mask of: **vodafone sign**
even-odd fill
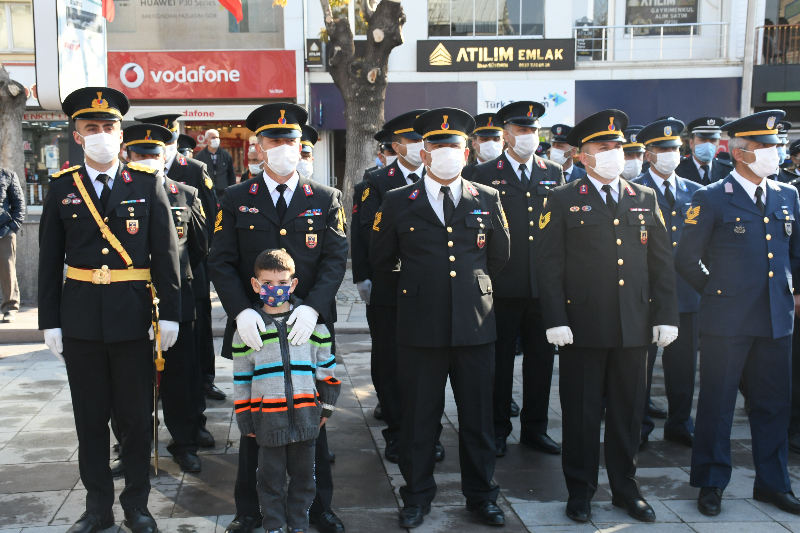
[[[171,52],[114,52],[108,51],[108,82],[110,87],[121,90],[132,100],[177,100],[190,99],[194,100],[296,98],[295,51],[225,51]]]

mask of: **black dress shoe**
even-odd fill
[[[545,433],[538,434],[535,434],[531,436],[521,436],[520,441],[521,444],[531,447],[539,451],[555,455],[560,454],[562,450],[560,446],[556,443]]]
[[[218,388],[212,383],[204,383],[203,387],[205,395],[210,399],[217,400],[223,400],[226,398],[226,394]]]
[[[399,523],[400,527],[409,528],[415,528],[421,526],[424,521],[424,516],[430,513],[431,509],[430,505],[423,507],[419,505],[407,505],[399,512]]]
[[[399,444],[397,440],[391,440],[386,443],[386,446],[384,456],[386,460],[392,463],[397,464],[399,459]]]
[[[468,511],[478,516],[482,523],[494,526],[501,526],[505,524],[504,512],[496,505],[496,502],[487,500],[476,504],[471,504],[467,502],[466,507]]]
[[[342,522],[336,514],[330,509],[326,509],[317,513],[309,510],[309,519],[310,523],[316,526],[317,530],[321,533],[345,533],[345,528]]]
[[[575,498],[568,501],[566,509],[566,515],[571,519],[578,522],[588,522],[591,518],[591,505],[590,500],[582,498]]]
[[[378,420],[384,420],[384,417],[382,413],[382,409],[380,403],[378,403],[378,405],[374,408],[373,413],[373,417]]]
[[[789,450],[795,453],[800,453],[800,434],[797,434],[789,437],[789,445],[788,443]]]
[[[158,528],[156,523],[152,516],[147,509],[135,509],[131,511],[125,511],[124,515],[125,515],[124,525],[133,533],[158,533]]]
[[[438,440],[435,446],[435,462],[440,463],[438,462],[442,462],[445,458],[445,452],[444,448]]]
[[[201,471],[201,461],[197,455],[189,452],[185,452],[173,457],[173,461],[178,464],[183,472],[195,473]]]
[[[716,516],[720,514],[721,510],[721,500],[723,492],[723,488],[713,487],[704,487],[700,489],[698,500],[698,510],[703,514],[707,516]]]
[[[753,491],[753,499],[760,502],[773,504],[780,509],[786,512],[794,514],[800,514],[800,502],[791,491],[786,493],[778,493],[766,491],[762,489],[754,488]]]
[[[254,529],[262,527],[263,517],[259,516],[252,516],[236,515],[233,520],[228,526],[225,531],[225,533],[251,533]]]
[[[111,461],[110,464],[111,472],[113,477],[119,477],[124,475],[124,466],[122,461],[120,457],[118,457]]]
[[[330,463],[334,463],[336,459],[336,456],[334,452],[329,452],[328,455],[328,459]]]
[[[212,434],[204,427],[199,427],[197,433],[195,437],[198,446],[203,447],[215,447],[215,440]]]
[[[689,433],[679,433],[667,432],[665,429],[664,434],[664,440],[678,443],[686,446],[690,448],[693,446],[693,434]]]
[[[668,414],[667,410],[658,407],[651,401],[648,406],[648,415],[653,418],[662,419],[668,419]]]
[[[67,533],[96,533],[102,530],[108,529],[114,525],[114,519],[113,510],[109,510],[109,512],[104,516],[95,515],[85,512],[73,526],[68,529]]]
[[[511,402],[510,413],[510,417],[514,418],[520,416],[520,408],[516,402],[512,399]]]
[[[506,437],[500,436],[495,436],[496,457],[502,457],[506,455],[507,451],[507,441]]]
[[[655,522],[656,518],[655,512],[649,504],[642,498],[634,499],[625,501],[621,499],[612,498],[612,503],[614,506],[626,509],[630,517],[643,522]]]

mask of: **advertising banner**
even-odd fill
[[[525,71],[548,70],[573,70],[575,66],[575,41],[571,39],[496,39],[488,40],[471,39],[467,40],[437,40],[417,41],[417,71],[425,72],[486,71]]]
[[[547,128],[556,124],[575,125],[575,80],[516,80],[514,81],[478,81],[478,101],[477,110],[478,114],[495,112],[507,104],[521,100],[537,101],[543,104],[546,110],[545,114],[540,120],[541,128]]]
[[[660,24],[671,25],[680,24],[697,23],[698,17],[698,0],[627,0],[626,7],[626,25],[637,25]],[[673,28],[664,27],[663,35],[689,35],[692,28],[688,26],[678,26]],[[661,35],[661,27],[653,27],[649,28],[638,28],[634,30],[634,36]],[[698,29],[694,29],[695,34]]]

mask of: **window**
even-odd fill
[[[449,36],[453,37],[478,36],[543,36],[544,20],[544,0],[428,0],[428,12],[429,36]]]
[[[0,2],[0,51],[34,51],[33,24],[31,7],[31,3],[6,3]]]

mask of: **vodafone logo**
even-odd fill
[[[121,67],[119,75],[122,84],[131,89],[137,88],[142,85],[145,79],[145,75],[141,66],[135,63],[127,63]]]

